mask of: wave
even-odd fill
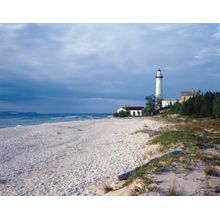
[[[74,115],[72,116],[67,116],[64,118],[70,119],[79,118],[79,116]]]
[[[23,125],[33,125],[45,123],[50,123],[66,121],[70,121],[87,120],[100,119],[109,117],[112,114],[103,113],[99,114],[97,113],[87,114],[83,113],[75,114],[69,114],[63,113],[65,114],[60,113],[54,114],[56,113],[48,114],[36,114],[38,113],[33,114],[27,113],[28,114],[23,113],[19,114],[19,113],[15,114],[8,114],[6,118],[6,115],[1,115],[0,113],[0,128],[9,127],[19,127]]]

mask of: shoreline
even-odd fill
[[[101,187],[108,182],[116,181],[118,175],[126,172],[140,165],[144,156],[154,150],[143,147],[149,138],[149,134],[139,133],[137,131],[147,126],[154,129],[158,129],[166,125],[164,122],[159,122],[151,118],[134,118],[124,119],[107,118],[103,119],[95,119],[49,123],[16,127],[0,128],[0,142],[1,146],[0,151],[1,158],[0,159],[0,195],[102,195]]]
[[[0,131],[2,129],[11,129],[16,128],[31,127],[39,126],[44,125],[48,126],[49,125],[53,125],[66,123],[79,122],[89,121],[98,120],[113,118],[113,115],[112,117],[100,118],[83,119],[76,120],[62,121],[47,122],[43,122],[38,124],[20,124],[12,126],[6,127],[0,127]]]
[[[37,113],[32,115],[23,113],[19,113],[21,114],[1,115],[0,113],[0,129],[5,128],[12,128],[17,127],[37,125],[64,122],[80,121],[89,120],[104,119],[106,118],[113,117],[113,114],[107,113],[87,113],[73,114],[61,113],[41,114],[37,114]]]

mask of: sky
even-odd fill
[[[220,91],[220,24],[0,24],[0,111],[38,112],[43,113],[111,113],[123,105],[145,106],[145,97],[155,93],[155,75],[158,68],[162,69],[163,79],[163,98],[179,98],[182,90]]]

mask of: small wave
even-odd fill
[[[79,118],[79,116],[66,116],[65,118],[69,119],[74,118]]]
[[[49,119],[54,120],[60,119],[60,117],[52,117]]]
[[[76,114],[72,115],[64,114],[38,114],[32,115],[28,114],[16,115],[11,115],[6,118],[4,117],[0,118],[0,128],[9,127],[19,127],[27,125],[33,125],[45,123],[50,123],[66,121],[70,121],[87,120],[101,119],[106,117],[109,115],[107,114],[86,114],[82,113],[84,114]]]

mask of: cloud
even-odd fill
[[[213,38],[219,39],[220,37],[220,26],[219,27],[218,25],[217,30],[213,35],[212,34]]]
[[[152,30],[157,31],[161,31],[162,32],[166,31],[170,31],[174,29],[175,27],[176,29],[176,25],[178,28],[178,25],[170,24],[153,24],[152,26]]]
[[[11,30],[13,31],[20,30],[24,29],[27,25],[28,24],[0,24],[0,29],[3,29],[8,31]]]
[[[11,88],[10,93],[5,90],[4,94],[0,95],[0,99],[14,103],[19,102],[23,109],[29,109],[30,104],[39,111],[47,111],[57,109],[60,105],[65,106],[60,111],[66,107],[67,111],[85,111],[90,103],[90,108],[99,111],[109,108],[110,109],[121,104],[141,102],[145,96],[154,93],[154,75],[157,68],[161,67],[164,74],[164,92],[166,97],[178,97],[181,88],[191,87],[201,87],[206,88],[202,83],[198,83],[197,76],[199,72],[211,85],[211,80],[207,72],[214,72],[218,75],[219,66],[220,44],[218,36],[219,25],[199,24],[0,24],[0,88]],[[207,89],[213,89],[208,87],[209,83],[207,83]]]

